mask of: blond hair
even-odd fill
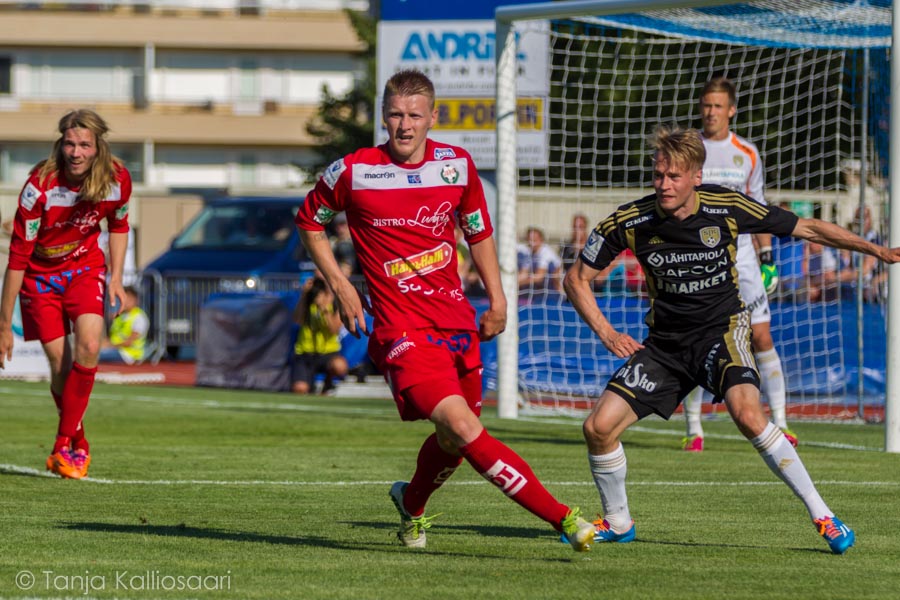
[[[383,104],[382,109],[387,108],[389,100],[392,96],[399,96],[406,97],[416,95],[421,95],[426,96],[429,100],[429,108],[433,109],[435,101],[435,89],[431,80],[423,72],[413,69],[407,69],[398,72],[391,76],[385,85],[383,97]]]
[[[679,165],[690,170],[697,170],[703,167],[706,156],[706,150],[699,132],[695,129],[683,129],[677,126],[659,125],[650,139],[650,145],[655,155],[659,155],[668,159],[670,163]]]
[[[105,137],[109,130],[108,125],[97,113],[89,109],[79,109],[68,112],[59,120],[58,129],[61,135],[54,143],[50,156],[35,167],[42,185],[50,175],[58,173],[65,163],[63,152],[63,144],[65,133],[70,129],[79,128],[91,131],[95,138],[97,153],[81,186],[80,193],[81,198],[92,203],[97,203],[108,197],[116,180],[116,168],[122,166],[122,161],[112,155],[108,142]]]

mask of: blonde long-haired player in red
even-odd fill
[[[109,129],[105,121],[93,110],[79,108],[64,115],[58,123],[59,135],[48,158],[35,166],[20,193],[0,303],[0,369],[13,357],[12,317],[17,296],[20,301],[25,340],[40,340],[50,365],[51,392],[59,413],[57,436],[46,463],[47,469],[65,478],[85,478],[91,458],[83,421],[94,382],[104,327],[104,298],[108,296],[110,305],[121,307],[125,300],[122,278],[129,226],[128,209],[132,186],[130,174],[119,159],[112,155],[106,137]],[[109,236],[109,282],[105,257],[97,243],[103,218],[107,221]],[[74,333],[74,348],[67,342],[67,334]]]

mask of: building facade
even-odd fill
[[[172,212],[165,204],[185,199],[184,190],[218,190],[233,193],[302,194],[305,190],[315,142],[305,129],[318,108],[324,86],[338,96],[350,89],[365,67],[360,55],[364,49],[343,9],[368,10],[365,0],[127,0],[118,2],[0,2],[0,213],[6,221],[15,207],[15,198],[31,167],[48,154],[58,119],[71,108],[88,107],[96,110],[109,122],[114,153],[125,160],[135,180],[135,225],[140,228],[148,211]],[[139,262],[150,260],[190,214],[160,219],[171,231],[142,231],[154,241],[139,244]]]

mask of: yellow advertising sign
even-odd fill
[[[438,119],[435,129],[446,130],[494,130],[496,126],[495,99],[491,98],[449,98],[436,100],[436,106],[438,113]],[[545,99],[541,97],[517,99],[517,121],[519,130],[542,130],[544,126],[544,105]]]

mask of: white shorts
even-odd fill
[[[770,322],[771,316],[767,297],[763,283],[760,268],[750,234],[740,234],[738,238],[737,265],[740,293],[750,315],[751,319],[751,325]]]

